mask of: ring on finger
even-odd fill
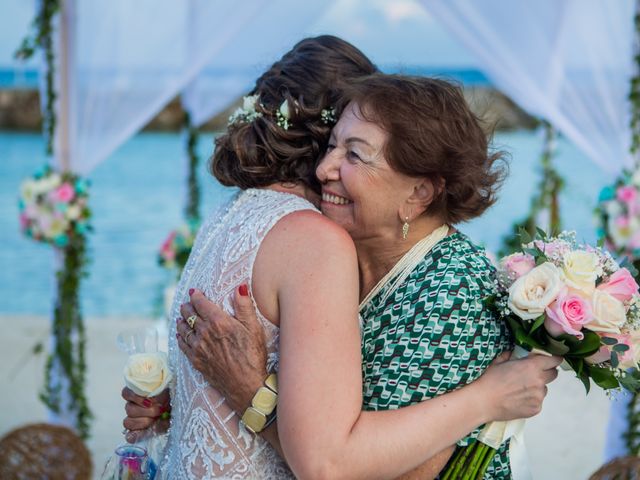
[[[196,316],[198,315],[190,315],[186,320],[187,323],[192,330],[198,317]]]

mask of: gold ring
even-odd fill
[[[191,330],[190,331],[189,330],[184,338],[185,343],[189,346],[191,346],[189,342],[190,336],[191,336],[195,333],[193,332],[195,331]]]
[[[197,315],[190,315],[186,320],[187,323],[191,329],[193,329],[197,318],[198,318]]]

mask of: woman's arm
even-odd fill
[[[349,236],[332,222],[315,214],[307,213],[287,216],[267,236],[259,253],[269,260],[263,270],[254,272],[254,284],[273,282],[277,291],[280,325],[279,408],[278,427],[280,441],[291,469],[299,478],[393,478],[419,465],[493,417],[493,395],[482,391],[481,383],[405,408],[393,411],[361,412],[362,394],[360,332],[357,322],[358,290],[359,282],[355,249]],[[543,376],[519,378],[516,390],[522,390],[523,383],[534,382],[538,386],[536,402],[543,396],[544,384],[557,374],[553,370]],[[550,369],[557,365],[558,359],[543,359]],[[532,398],[520,398],[523,403],[532,402]]]

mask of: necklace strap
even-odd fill
[[[362,311],[369,301],[388,285],[389,287],[382,298],[382,302],[386,301],[390,294],[398,288],[406,279],[427,254],[436,244],[447,236],[449,226],[445,224],[437,228],[430,234],[415,244],[371,290],[360,304],[359,310]],[[394,278],[393,282],[389,283]]]

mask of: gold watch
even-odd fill
[[[254,433],[259,433],[274,421],[276,417],[277,395],[277,378],[276,374],[271,374],[264,380],[264,386],[260,387],[252,399],[251,406],[246,409],[242,417],[242,421],[246,428]]]

